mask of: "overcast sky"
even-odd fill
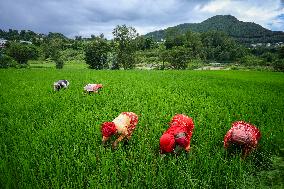
[[[77,35],[88,37],[92,34],[97,35],[103,33],[108,38],[112,38],[112,30],[118,25],[124,24],[136,28],[139,34],[145,34],[151,31],[162,29],[184,23],[199,23],[210,17],[217,15],[225,15],[229,14],[234,16],[241,21],[254,22],[274,31],[284,31],[284,0],[0,0],[0,28],[5,30],[12,29],[22,30],[22,29],[34,31],[38,33],[59,32],[69,37],[73,37]]]

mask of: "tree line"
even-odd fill
[[[67,60],[84,61],[92,69],[132,69],[138,66],[152,65],[157,69],[192,69],[210,62],[230,63],[236,65],[250,67],[254,66],[271,67],[275,70],[280,71],[284,71],[284,47],[274,47],[268,48],[264,47],[254,48],[248,48],[237,42],[224,32],[212,31],[200,33],[196,33],[189,30],[185,33],[181,33],[175,28],[168,28],[164,42],[156,42],[152,37],[139,36],[135,28],[124,25],[118,25],[113,30],[113,40],[107,40],[103,34],[96,36],[92,35],[91,38],[83,38],[77,35],[74,39],[70,39],[59,33],[49,33],[48,35],[38,34],[31,31],[22,32],[24,31],[10,30],[7,32],[0,30],[0,37],[5,37],[10,40],[0,52],[0,67],[26,67],[28,60],[32,59],[37,60],[49,60],[55,62],[56,68],[62,68]],[[25,43],[28,41],[33,43]]]

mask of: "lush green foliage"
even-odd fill
[[[38,58],[39,61],[52,59],[57,68],[62,68],[66,61],[86,61],[90,68],[101,69],[132,69],[136,68],[141,69],[193,69],[197,67],[206,67],[206,64],[217,62],[228,65],[231,64],[231,68],[236,69],[261,69],[279,71],[283,71],[284,48],[280,43],[271,45],[267,44],[251,48],[241,45],[240,40],[250,45],[258,41],[263,43],[270,39],[275,42],[283,41],[283,32],[272,32],[258,25],[251,23],[241,22],[232,16],[217,16],[210,18],[199,24],[180,25],[177,27],[171,27],[157,34],[165,40],[157,43],[152,35],[139,36],[135,28],[124,25],[118,25],[113,31],[113,35],[114,39],[105,41],[103,33],[99,37],[92,34],[90,38],[84,38],[81,36],[75,36],[75,39],[69,39],[62,34],[50,32],[48,35],[38,34],[31,31],[24,31],[10,30],[7,32],[0,30],[0,35],[9,40],[14,40],[19,41],[24,39],[34,43],[30,47],[33,53],[33,59]],[[26,63],[26,53],[19,53],[23,51],[17,50],[13,57],[18,60],[24,59]],[[6,55],[12,56],[12,54],[7,51]],[[199,64],[191,64],[197,60]]]
[[[275,71],[279,71],[284,72],[284,59],[280,60],[281,59],[277,60],[276,61],[272,63],[272,65]]]
[[[185,47],[181,46],[176,46],[169,50],[166,59],[171,65],[173,69],[186,69],[187,67],[187,60],[189,59],[188,56],[187,49]]]
[[[195,59],[200,59],[204,61],[231,62],[235,62],[247,54],[247,50],[242,46],[238,44],[231,38],[224,33],[215,31],[207,32],[201,34],[197,33],[193,33],[189,31],[184,34],[180,34],[172,27],[167,34],[165,43],[164,44],[166,49],[161,55],[163,59],[169,62],[174,69],[183,69],[187,68],[188,62]]]
[[[61,52],[61,58],[65,61],[83,61],[85,57],[85,52],[83,50],[79,49],[75,50],[71,48],[67,48],[69,49],[66,49],[62,51]]]
[[[53,37],[45,43],[42,44],[43,54],[44,52],[44,57],[45,59],[50,58],[55,62],[57,70],[58,69],[62,69],[64,65],[64,61],[61,55],[62,50],[63,52],[64,46],[64,39],[59,37],[57,36],[59,35],[56,35]]]
[[[131,69],[135,67],[135,59],[134,54],[136,50],[136,45],[135,40],[138,35],[134,27],[128,27],[125,25],[121,25],[123,26],[118,25],[113,31],[114,39],[114,48],[116,52],[116,54],[117,64],[125,69]]]
[[[109,68],[108,64],[107,63],[107,56],[110,49],[106,39],[100,38],[96,38],[95,40],[90,43],[86,45],[85,52],[85,60],[87,64],[88,64],[90,68],[99,70],[100,69],[105,69]]]
[[[49,69],[4,69],[0,70],[1,95],[0,124],[0,188],[159,188],[240,188],[283,187],[283,178],[279,172],[284,169],[274,167],[280,165],[283,160],[273,158],[283,153],[284,100],[284,80],[283,73],[260,72],[219,71],[102,71],[67,69],[65,67],[61,70]],[[192,140],[192,148],[188,156],[184,153],[177,157],[170,155],[161,158],[158,153],[159,138],[166,129],[171,118],[175,113],[184,113],[194,118],[195,128]],[[258,149],[245,160],[241,160],[238,154],[230,156],[224,151],[222,141],[225,134],[230,127],[232,122],[238,120],[244,120],[254,124],[262,131],[262,137]],[[139,115],[139,123],[128,146],[121,144],[116,151],[111,150],[111,146],[104,148],[101,144],[100,126],[102,122],[113,120],[121,111],[133,111]],[[101,83],[105,86],[99,95],[83,95],[82,90],[84,85],[90,82]],[[54,93],[52,89],[52,83],[59,79],[69,79],[71,88]]]
[[[15,67],[17,66],[17,62],[12,58],[4,54],[0,54],[0,68],[4,68]]]
[[[37,50],[34,45],[23,44],[23,43],[22,43],[13,42],[9,43],[5,50],[6,54],[13,58],[20,64],[27,64],[28,60],[30,59],[34,59],[38,57],[38,53]]]
[[[145,50],[152,49],[157,47],[157,43],[155,42],[154,42],[153,38],[141,36],[138,36],[135,40],[137,48],[137,50]]]
[[[152,37],[156,40],[160,41],[161,39],[165,39],[167,34],[168,30],[176,29],[179,34],[184,34],[189,30],[193,32],[200,32],[217,31],[221,31],[227,34],[243,44],[260,43],[269,43],[284,41],[284,32],[276,32],[268,30],[257,24],[248,22],[243,22],[238,20],[234,17],[229,15],[218,15],[210,18],[200,23],[188,23],[182,24],[162,30],[151,32],[145,35],[148,37]]]

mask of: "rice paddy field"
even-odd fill
[[[61,70],[37,68],[25,69],[10,69],[0,70],[0,188],[283,188],[284,168],[283,164],[284,143],[283,139],[284,117],[284,73],[241,71],[140,71],[136,70],[128,71],[97,71],[86,69],[76,69],[71,67]],[[165,156],[159,156],[159,139],[162,133],[168,128],[168,123],[176,113],[183,113],[193,118],[195,124],[190,153],[181,152],[179,156],[169,154]],[[233,153],[228,153],[223,148],[223,138],[233,122],[238,120],[244,120],[257,126],[261,131],[262,137],[258,147],[247,159],[241,159],[238,149]],[[106,121],[111,121],[123,111],[132,111],[139,115],[139,122],[128,145],[119,144],[117,151],[112,149],[110,145],[105,147],[101,145],[101,124]],[[89,83],[101,83],[105,86],[99,94],[87,95],[83,94],[83,87]],[[70,83],[69,89],[53,92],[52,83],[60,79],[67,79]]]

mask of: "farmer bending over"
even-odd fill
[[[172,153],[172,152],[176,153],[175,148],[176,147],[182,147],[187,153],[190,149],[190,143],[194,126],[193,120],[189,117],[185,115],[181,114],[178,114],[174,116],[169,124],[170,126],[163,134],[160,139],[160,152],[161,154],[168,153]]]
[[[261,137],[261,134],[258,128],[251,124],[247,123],[243,121],[238,121],[233,123],[231,128],[227,133],[224,138],[224,146],[226,149],[232,145],[236,145],[242,148],[242,157],[245,158],[250,152],[256,148],[259,141]]]
[[[118,137],[117,138],[113,144],[113,148],[116,148],[119,142],[126,138],[128,142],[128,140],[130,140],[132,134],[135,128],[138,123],[138,117],[135,113],[131,112],[123,112],[111,122],[104,122],[101,129],[102,135],[103,136],[102,140],[103,146],[109,138],[113,135],[115,135]]]
[[[99,91],[103,86],[102,84],[87,84],[84,88],[84,90],[85,92],[90,94],[90,93],[94,92],[92,93],[98,93]]]

